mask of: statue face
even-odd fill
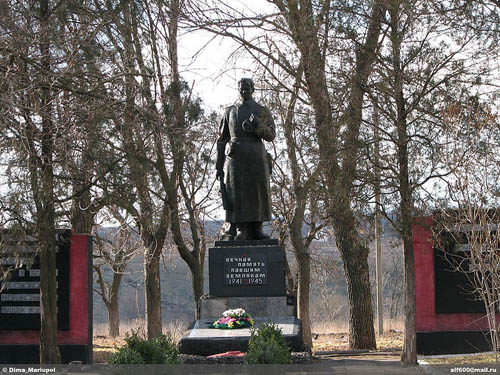
[[[253,89],[250,83],[246,81],[243,81],[239,86],[239,90],[241,98],[244,100],[250,99],[251,98],[253,93]]]

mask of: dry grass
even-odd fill
[[[313,334],[313,350],[317,352],[320,351],[349,351],[349,342],[348,327],[346,324],[332,323],[321,323],[319,324],[314,324],[312,328]],[[402,330],[403,324],[401,321],[386,321],[384,325],[384,335],[376,335],[377,351],[383,351],[398,352],[402,350],[403,340],[403,334]]]
[[[312,332],[317,334],[334,333],[347,333],[349,330],[348,322],[344,321],[342,322],[317,322],[312,324]],[[402,331],[404,327],[404,322],[399,319],[385,319],[384,322],[384,331]]]
[[[144,334],[146,326],[144,320],[133,320],[135,321],[125,322],[120,324],[120,337],[114,338],[108,336],[108,324],[98,324],[94,325],[94,331],[93,346],[94,344],[93,354],[95,363],[106,363],[112,354],[125,344],[124,338],[129,334],[133,332],[139,332],[139,334]],[[179,320],[174,322],[170,322],[164,325],[162,330],[164,334],[170,335],[177,343],[187,328],[187,323]]]
[[[465,355],[456,355],[443,357],[431,358],[425,358],[425,361],[431,364],[461,365],[466,364],[493,364],[500,365],[500,355],[497,356],[493,353],[477,353],[479,354]]]

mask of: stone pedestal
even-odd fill
[[[188,330],[181,339],[179,343],[179,352],[183,354],[200,355],[210,355],[232,351],[239,351],[246,352],[248,349],[248,344],[250,337],[250,328],[230,330],[214,329],[208,327],[215,320],[211,319],[200,319],[192,323]],[[276,317],[272,318],[264,317],[255,317],[255,328],[257,328],[263,323],[270,321],[278,325],[282,332],[288,345],[292,351],[304,351],[304,347],[300,321],[294,317]]]
[[[214,248],[209,249],[209,295],[201,297],[200,304],[200,320],[194,321],[179,343],[179,350],[181,354],[210,355],[234,350],[241,351],[247,351],[250,335],[250,329],[243,329],[225,330],[209,328],[210,324],[220,318],[225,310],[238,308],[242,308],[250,314],[255,320],[255,328],[265,322],[271,322],[276,324],[280,327],[287,342],[293,351],[303,351],[304,347],[302,335],[301,322],[296,317],[296,300],[294,296],[286,294],[284,274],[284,261],[283,250],[277,240],[266,240],[262,241],[216,241]]]

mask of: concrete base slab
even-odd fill
[[[223,312],[229,309],[242,308],[252,316],[279,317],[288,316],[292,317],[296,316],[296,300],[294,295],[287,296],[267,297],[219,297],[203,296],[200,300],[200,319],[206,319],[216,317],[221,317]]]
[[[181,354],[204,355],[209,355],[231,351],[241,351],[246,352],[248,349],[248,342],[250,338],[250,328],[229,330],[208,328],[208,327],[221,316],[194,321],[179,342],[179,351]],[[292,351],[304,351],[304,347],[302,335],[301,321],[294,317],[254,317],[255,323],[254,327],[257,328],[263,323],[270,321],[278,325]]]

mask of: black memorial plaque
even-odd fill
[[[19,240],[14,238],[7,232],[2,235],[1,244],[2,250],[0,254],[0,269],[9,270],[7,280],[0,281],[0,330],[40,330],[40,265],[39,258],[36,254],[36,244],[34,239]],[[56,237],[57,242],[56,255],[58,330],[69,330],[69,294],[70,254],[70,230],[58,230]]]
[[[240,296],[282,296],[286,294],[283,264],[283,252],[280,246],[222,246],[209,249],[209,291],[210,295],[219,297]]]
[[[434,248],[435,294],[435,309],[436,313],[485,313],[484,303],[474,291],[475,289],[468,278],[472,269],[467,253],[468,249],[466,236],[462,233],[454,236],[448,235],[446,241],[442,241],[443,248]]]

